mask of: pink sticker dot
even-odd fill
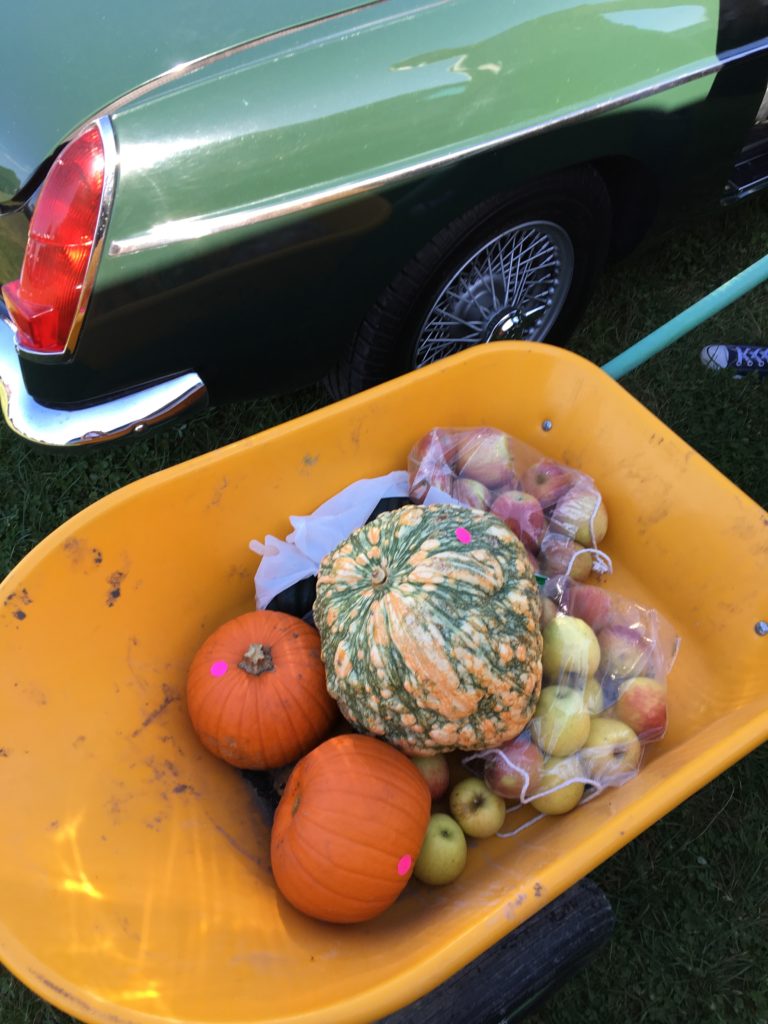
[[[472,541],[472,535],[466,528],[460,527],[455,530],[455,534],[458,540],[462,543],[467,544]]]
[[[223,676],[226,672],[228,668],[227,661],[219,660],[212,664],[210,669],[211,675],[218,677]]]
[[[406,854],[399,859],[397,866],[397,873],[401,876],[407,874],[411,867],[413,860],[410,855]]]

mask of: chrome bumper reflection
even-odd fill
[[[31,442],[54,447],[72,447],[116,440],[177,418],[186,418],[194,412],[203,411],[208,405],[208,392],[197,373],[190,372],[132,393],[78,409],[67,409],[45,406],[35,400],[26,390],[15,346],[15,331],[9,320],[5,306],[0,301],[0,404],[6,421],[13,431]]]

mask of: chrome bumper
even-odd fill
[[[208,392],[197,373],[189,372],[131,393],[82,408],[68,409],[45,406],[34,399],[26,390],[15,345],[15,330],[9,319],[5,306],[0,301],[0,404],[6,421],[13,431],[31,442],[54,447],[72,447],[116,440],[177,418],[186,418],[195,412],[203,411],[208,405]]]

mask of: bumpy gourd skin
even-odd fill
[[[346,718],[358,729],[383,737],[408,754],[491,748],[519,734],[533,715],[541,684],[540,596],[531,563],[520,540],[492,513],[457,506],[413,506],[386,513],[357,530],[323,560],[319,568],[314,616],[321,638],[328,689]]]

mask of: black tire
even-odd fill
[[[601,177],[593,168],[586,166],[546,177],[508,194],[498,195],[474,207],[445,227],[408,262],[375,303],[358,329],[349,348],[325,382],[333,398],[342,398],[408,371],[433,359],[419,359],[418,354],[427,348],[420,332],[427,314],[434,310],[438,298],[460,269],[500,234],[531,223],[549,225],[560,239],[564,232],[572,247],[572,274],[569,286],[558,299],[559,312],[541,331],[531,325],[529,338],[564,344],[579,320],[605,262],[610,238],[611,209],[608,192]],[[470,343],[481,343],[492,338],[482,338]],[[469,345],[462,341],[455,350]]]

